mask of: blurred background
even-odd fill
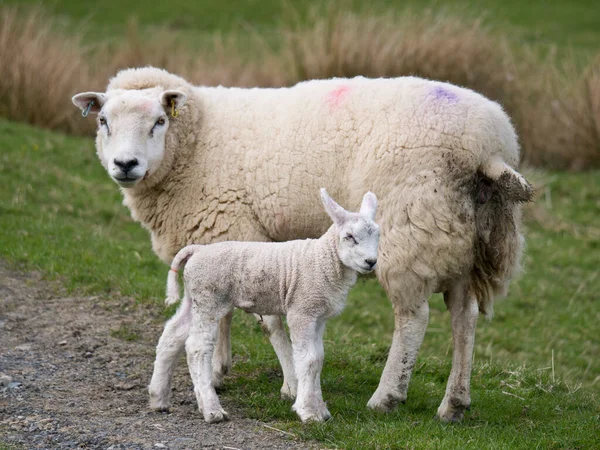
[[[413,75],[446,81],[471,88],[501,103],[512,118],[522,143],[523,173],[536,185],[537,200],[524,208],[527,245],[524,273],[512,285],[508,299],[497,304],[494,321],[478,323],[472,400],[487,416],[470,413],[471,426],[480,431],[456,430],[449,444],[443,427],[430,422],[444,391],[452,353],[450,321],[441,297],[432,298],[430,324],[412,382],[409,403],[387,418],[371,415],[364,406],[376,386],[388,352],[393,326],[392,309],[379,285],[372,279],[358,281],[343,314],[328,324],[323,388],[332,410],[342,411],[334,424],[300,429],[288,405],[273,397],[279,391],[278,365],[270,346],[251,317],[237,315],[234,330],[234,372],[225,393],[245,408],[245,414],[336,446],[366,448],[365,432],[382,448],[392,439],[416,433],[412,446],[437,433],[442,448],[499,438],[508,449],[515,429],[521,431],[523,449],[535,439],[552,448],[591,448],[578,424],[597,424],[600,377],[600,345],[598,296],[600,280],[600,2],[579,0],[390,1],[382,0],[336,2],[261,0],[232,2],[171,0],[165,2],[56,0],[40,2],[2,0],[0,12],[0,259],[17,268],[37,271],[73,291],[97,295],[133,297],[142,305],[161,308],[166,268],[152,252],[147,232],[131,220],[118,191],[98,162],[93,146],[94,119],[83,119],[70,100],[76,92],[104,90],[109,79],[121,68],[150,65],[166,68],[197,84],[235,86],[289,86],[306,79],[362,75],[371,77]],[[566,433],[562,438],[552,437],[558,428]]]

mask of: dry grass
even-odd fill
[[[236,38],[216,36],[201,49],[192,48],[172,31],[153,30],[152,35],[145,35],[134,22],[129,22],[127,39],[117,46],[102,43],[95,47],[84,47],[79,36],[69,35],[37,9],[21,12],[3,5],[0,9],[0,60],[12,62],[0,65],[0,116],[78,134],[92,132],[92,121],[81,121],[69,98],[78,91],[102,90],[110,77],[122,68],[147,65],[159,66],[183,76],[196,84],[236,86],[285,86],[307,79],[362,75],[374,77],[412,75],[441,80],[468,87],[502,103],[514,119],[523,143],[525,161],[532,165],[558,168],[579,169],[600,165],[600,57],[582,74],[576,72],[574,64],[564,62],[561,68],[552,57],[542,63],[531,53],[516,58],[504,38],[488,31],[477,21],[466,22],[456,17],[436,15],[432,13],[371,16],[361,16],[331,7],[326,12],[314,10],[309,26],[300,24],[289,10],[292,20],[281,24],[273,40],[275,48],[257,33],[249,32],[252,50],[243,52]]]
[[[523,94],[516,109],[524,148],[524,161],[530,165],[554,168],[566,168],[572,170],[579,170],[600,166],[600,54],[582,71],[575,63],[573,57],[559,64],[552,56],[527,80],[521,90]]]

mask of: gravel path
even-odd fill
[[[73,448],[100,449],[279,449],[318,448],[312,444],[295,440],[284,434],[270,429],[263,423],[248,419],[226,398],[221,399],[232,421],[213,425],[206,425],[197,410],[186,364],[183,360],[176,371],[173,394],[174,404],[170,414],[152,412],[148,409],[146,386],[151,375],[155,343],[162,331],[163,319],[125,299],[108,301],[94,297],[64,297],[36,274],[22,274],[9,270],[0,261],[0,446],[13,445],[18,448],[61,449]],[[124,323],[141,337],[133,342],[111,336]]]

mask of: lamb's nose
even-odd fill
[[[138,160],[135,158],[127,161],[120,161],[116,159],[114,161],[115,165],[119,167],[125,174],[138,164]]]
[[[375,259],[365,259],[365,262],[369,267],[371,269],[374,267],[377,262],[377,260]]]

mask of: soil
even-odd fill
[[[170,413],[155,413],[148,408],[147,385],[151,376],[155,344],[162,331],[165,319],[149,308],[137,305],[129,298],[110,299],[94,297],[61,296],[61,289],[42,280],[39,274],[32,273],[24,274],[10,270],[0,261],[0,448],[55,449],[79,448],[98,449],[278,449],[317,448],[315,444],[300,441],[263,423],[246,418],[230,399],[221,395],[222,404],[232,417],[229,422],[209,425],[204,422],[197,408],[185,359],[178,366],[174,380],[173,404]]]

